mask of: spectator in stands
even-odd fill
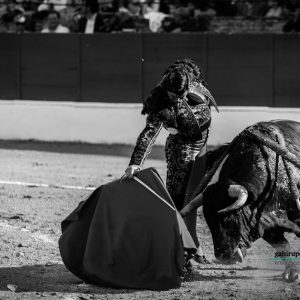
[[[209,0],[202,0],[197,3],[196,2],[195,11],[195,17],[205,17],[212,18],[216,16],[216,11],[213,6],[213,2]]]
[[[191,6],[194,4],[191,2],[185,3],[181,1],[174,1],[174,2],[169,4],[169,12],[175,19],[180,20],[188,17],[192,17],[194,13],[193,11],[194,9],[194,5],[192,9]]]
[[[243,17],[247,17],[251,16],[252,12],[252,5],[251,1],[247,0],[238,0],[240,1],[236,1],[236,11],[237,9],[236,15],[239,16]]]
[[[16,25],[14,21],[14,18],[21,13],[12,12],[8,12],[3,15],[2,15],[1,19],[2,27],[2,32],[9,33],[15,33],[16,31]]]
[[[216,16],[216,11],[213,6],[213,2],[209,0],[203,0],[198,2],[195,6],[195,11],[194,13],[197,25],[198,32],[199,31],[208,31],[209,29],[210,23],[212,19]]]
[[[40,32],[45,33],[68,33],[70,32],[68,28],[60,24],[60,13],[54,10],[50,10],[48,13],[46,21],[46,27]]]
[[[28,32],[27,27],[26,29],[27,21],[26,16],[23,14],[19,14],[14,17],[15,28],[15,32],[18,33],[23,33]]]
[[[252,0],[251,16],[254,18],[257,18],[264,17],[268,9],[268,1],[264,0]]]
[[[5,5],[3,5],[1,10],[0,11],[0,18],[1,32],[6,32],[11,33],[16,31],[16,25],[14,21],[14,19],[16,16],[24,13],[24,10],[21,5],[17,4],[16,0],[8,0]]]
[[[173,32],[178,29],[178,24],[175,22],[174,17],[170,16],[165,17],[162,21],[161,28],[162,33],[163,32]]]
[[[169,4],[170,0],[160,0],[158,1],[160,6],[158,7],[160,7],[159,10],[160,11],[166,14],[169,14]]]
[[[142,16],[142,8],[140,0],[126,0],[121,3],[121,4],[115,18],[113,26],[113,30],[116,31],[142,31],[144,27],[149,28],[149,21]]]
[[[214,7],[216,11],[217,15],[217,16],[221,16],[230,17],[236,16],[236,10],[235,1],[229,0],[222,0],[220,1],[216,1]]]
[[[298,13],[300,9],[300,0],[286,0],[284,4],[283,10],[284,16],[288,16],[287,17],[291,16],[295,17]]]
[[[113,24],[115,20],[115,16],[118,10],[118,3],[114,0],[106,0],[106,2],[100,3],[99,6],[100,13],[101,19],[101,23],[102,25],[98,27],[99,32],[111,32],[113,28]]]
[[[189,1],[183,6],[181,6],[180,11],[180,18],[178,21],[179,24],[182,32],[183,32],[205,31],[201,29],[200,27],[199,29],[199,23],[200,25],[201,21],[198,17],[195,16],[197,6],[196,3],[197,2]]]
[[[292,11],[299,10],[300,8],[300,1],[298,0],[285,0],[284,4],[284,8]]]
[[[191,31],[195,31],[196,29],[196,24],[194,16],[195,6],[193,2],[191,1],[185,2],[185,3],[178,0],[171,3],[169,3],[169,13],[170,15],[173,19],[173,24],[174,30],[173,28],[172,32]]]
[[[158,3],[154,0],[150,0],[147,4],[145,9],[144,18],[149,20],[149,27],[152,32],[157,32],[161,30],[162,22],[163,19],[168,16],[168,15],[159,11],[159,3]]]
[[[103,0],[105,1],[101,1],[99,5],[100,5],[100,12],[107,13],[116,13],[119,7],[119,0]]]
[[[51,1],[47,0],[46,0],[38,6],[37,11],[45,11],[54,10],[54,5]]]
[[[25,29],[25,23],[27,19],[25,13],[26,15],[26,13],[23,7],[19,4],[17,4],[16,0],[8,0],[6,4],[1,11],[0,21],[2,29],[1,31],[9,33],[19,32],[23,32]]]
[[[115,8],[113,2],[106,3],[108,4],[99,6],[98,0],[87,0],[83,11],[83,15],[79,18],[77,31],[84,33],[90,33],[108,32],[112,31],[114,19],[115,18],[114,14]]]
[[[24,13],[25,11],[23,7],[21,6],[23,5],[18,4],[16,0],[9,0],[7,1],[6,2],[6,6],[4,6],[4,9],[3,14],[6,13],[16,13],[14,14],[20,13]]]
[[[263,16],[266,18],[278,18],[282,17],[283,13],[283,7],[281,3],[281,1],[277,0],[269,0],[268,3],[268,8],[266,14]]]
[[[42,31],[44,27],[45,21],[46,20],[48,15],[48,11],[44,10],[46,11],[38,11],[32,14],[31,18],[30,19],[30,24],[28,25],[28,29],[30,32],[34,32],[38,33]]]
[[[82,5],[79,5],[74,2],[76,1],[72,1],[73,3],[69,5],[65,8],[59,11],[61,18],[61,25],[62,25],[69,28],[70,32],[74,32],[78,31],[78,20],[80,19],[82,11]]]
[[[30,16],[37,11],[39,4],[39,2],[38,1],[26,0],[24,1],[22,1],[22,7],[24,10],[26,15],[29,16]]]
[[[101,22],[101,18],[99,14],[99,5],[97,0],[87,0],[83,9],[83,16],[79,18],[78,25],[78,31],[84,33],[92,33],[99,32],[99,25]]]
[[[300,12],[298,9],[297,13],[289,15],[288,18],[287,22],[284,24],[283,29],[282,27],[283,32],[287,33],[291,33],[295,32],[299,33],[300,31]]]

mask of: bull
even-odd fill
[[[266,122],[260,122],[246,128],[229,144],[221,146],[217,149],[207,153],[207,160],[208,166],[205,175],[195,190],[193,200],[181,210],[181,215],[184,217],[202,204],[204,216],[212,235],[215,256],[221,263],[232,264],[238,262],[242,262],[253,242],[261,237],[281,253],[288,253],[292,248],[284,236],[284,232],[291,232],[300,238],[300,199],[299,195],[300,183],[300,123],[289,120],[275,120]],[[283,275],[284,280],[293,281],[300,278],[296,263],[290,260],[285,260],[285,269]]]

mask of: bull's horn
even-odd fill
[[[218,213],[222,213],[234,210],[236,210],[242,206],[246,203],[248,197],[248,193],[245,187],[244,187],[240,185],[230,185],[228,191],[229,196],[233,198],[239,197],[238,198],[232,205],[231,205],[223,209],[218,211]]]
[[[296,201],[297,207],[299,211],[300,209],[300,196],[299,196]]]
[[[181,216],[184,217],[190,213],[194,210],[201,206],[203,203],[203,193],[202,193],[198,195],[185,206],[180,212]]]

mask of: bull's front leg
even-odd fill
[[[289,243],[285,238],[284,235],[284,231],[279,229],[275,230],[276,229],[273,229],[269,230],[265,230],[263,237],[264,240],[271,244],[273,248],[275,248],[277,252],[282,252],[280,253],[286,254],[291,252],[291,247]],[[283,261],[284,259],[285,265],[285,269],[282,275],[284,280],[289,282],[293,282],[297,280],[300,280],[300,269],[298,265],[292,260],[290,260],[291,256],[282,256]]]

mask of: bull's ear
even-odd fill
[[[230,185],[228,189],[228,195],[232,198],[237,198],[237,200],[231,205],[223,209],[218,211],[218,213],[224,213],[230,211],[236,210],[243,206],[246,202],[248,198],[248,192],[246,188],[240,185]]]

